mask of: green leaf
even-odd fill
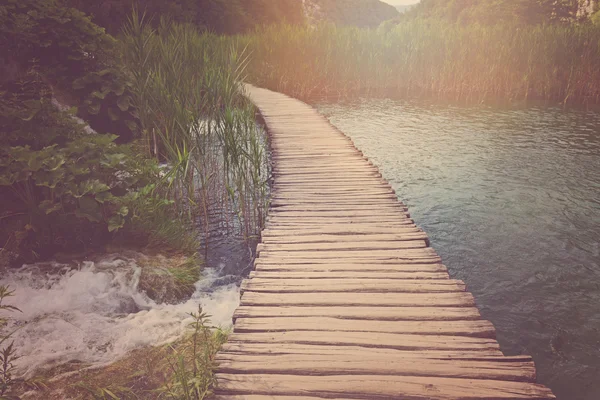
[[[44,186],[53,189],[62,181],[65,175],[65,171],[60,169],[57,170],[49,171],[42,170],[35,173],[33,177],[37,186]]]
[[[108,222],[108,228],[109,232],[112,232],[117,231],[124,226],[125,222],[125,220],[123,216],[119,215],[114,215],[116,216],[111,217]]]
[[[120,215],[124,217],[125,217],[129,214],[129,210],[128,207],[124,206],[123,206],[119,209],[118,214]]]
[[[104,100],[106,96],[107,93],[103,91],[104,92],[95,91],[91,93],[91,96],[99,99]]]
[[[55,202],[48,200],[43,200],[39,205],[40,210],[41,210],[47,215],[48,215],[55,212],[61,210],[62,206],[60,202],[55,203]]]
[[[91,114],[96,115],[100,113],[101,105],[100,103],[91,103],[93,104],[89,104],[87,108],[88,108],[88,112]]]
[[[115,121],[119,120],[120,116],[119,115],[118,109],[111,107],[108,110],[108,114],[111,121]]]
[[[105,160],[100,162],[102,165],[110,167],[115,167],[119,165],[122,161],[126,159],[126,155],[121,153],[117,153],[113,154],[105,154]]]
[[[131,120],[126,120],[125,123],[129,129],[133,132],[135,132],[137,129],[137,125],[135,121]]]
[[[79,199],[79,209],[75,211],[76,216],[87,219],[91,222],[100,222],[102,219],[102,214],[99,205],[95,199],[86,196]]]
[[[129,96],[120,96],[117,102],[117,104],[120,110],[124,112],[128,110],[130,106],[130,100]]]
[[[98,180],[89,180],[82,182],[79,186],[79,195],[82,196],[89,194],[95,195],[99,193],[105,192],[110,190],[110,187],[103,183]]]
[[[104,191],[106,192],[98,193],[95,197],[96,201],[103,204],[107,201],[111,200],[114,197],[110,191]]]
[[[44,160],[44,163],[46,167],[49,171],[53,171],[57,170],[62,166],[65,164],[65,158],[60,155],[56,155],[51,157]]]

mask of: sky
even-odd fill
[[[380,1],[394,5],[408,5],[417,3],[421,0],[382,0]]]

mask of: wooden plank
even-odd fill
[[[446,279],[440,280],[397,280],[375,279],[321,279],[317,280],[305,279],[268,279],[254,278],[243,281],[241,288],[242,292],[283,293],[336,293],[340,292],[347,293],[440,293],[462,292],[466,290],[463,282]]]
[[[364,241],[371,242],[396,242],[422,240],[427,242],[428,238],[427,233],[416,230],[412,232],[397,234],[357,234],[353,235],[335,234],[291,235],[282,236],[281,231],[274,234],[263,231],[262,236],[262,244],[266,245],[283,244],[315,244],[322,243],[327,244],[356,243],[360,243]]]
[[[241,318],[272,317],[329,317],[345,319],[379,320],[384,321],[444,321],[467,320],[477,320],[482,317],[476,307],[358,307],[323,306],[319,307],[286,306],[272,307],[250,306],[241,306],[234,312],[234,319]]]
[[[411,272],[383,271],[379,270],[371,271],[325,271],[327,270],[313,271],[307,270],[299,271],[293,270],[276,270],[278,271],[263,270],[251,271],[250,278],[287,279],[293,278],[314,279],[329,279],[334,278],[339,279],[343,278],[360,279],[367,279],[410,280],[449,279],[448,272],[435,272],[431,271],[417,272]]]
[[[378,260],[385,259],[392,260],[415,261],[419,260],[424,261],[442,261],[431,248],[423,248],[420,249],[384,250],[372,250],[368,251],[358,250],[332,251],[327,252],[313,251],[264,251],[260,253],[260,258],[264,259],[268,258],[289,260],[294,259],[338,259],[350,258],[357,259]]]
[[[269,212],[269,217],[281,216],[291,218],[291,217],[298,218],[319,217],[317,218],[329,217],[338,217],[342,216],[347,217],[353,217],[364,216],[376,219],[381,217],[403,215],[405,215],[409,212],[404,208],[398,208],[394,207],[384,208],[374,210],[366,208],[362,209],[351,209],[351,207],[345,207],[340,209],[330,208],[326,210],[316,210],[311,207],[304,207],[303,210],[294,209],[276,208]]]
[[[260,355],[254,354],[236,354],[234,355],[222,355],[217,359],[220,373],[263,374],[318,375],[383,375],[463,378],[472,379],[500,380],[526,382],[535,382],[535,368],[532,361],[506,361],[502,362],[492,361],[458,360],[435,360],[424,358],[416,362],[401,358],[382,355],[352,354],[317,355],[293,354]]]
[[[492,324],[488,321],[481,320],[477,321],[384,321],[362,320],[358,323],[354,320],[342,319],[327,317],[292,317],[282,318],[258,317],[256,318],[237,318],[234,328],[236,332],[258,332],[263,331],[267,332],[282,331],[322,330],[335,331],[368,332],[376,332],[406,334],[463,336],[490,338],[495,338],[495,330]]]
[[[402,225],[395,227],[382,227],[362,224],[344,225],[337,224],[332,226],[318,226],[311,228],[303,227],[299,227],[295,229],[270,227],[266,228],[262,231],[261,236],[266,239],[278,238],[282,240],[289,240],[295,237],[334,235],[348,237],[356,237],[357,240],[361,239],[363,235],[383,235],[402,236],[406,234],[413,234],[417,233],[422,234],[423,232],[414,225]]]
[[[517,382],[493,380],[429,377],[370,375],[307,376],[274,374],[216,374],[221,394],[243,394],[313,396],[331,398],[349,396],[353,398],[362,398],[374,400],[396,398],[415,400],[513,400],[518,399],[539,400],[556,399],[550,390],[540,385],[526,382]]]
[[[494,361],[498,362],[507,361],[532,361],[531,356],[504,356],[500,350],[496,348],[491,349],[479,348],[468,350],[455,350],[451,349],[439,350],[399,350],[399,349],[332,344],[322,345],[318,344],[254,342],[229,341],[222,346],[221,353],[238,354],[293,354],[316,355],[353,355],[371,357],[375,355],[385,357],[392,357],[406,360],[421,359],[449,360],[453,359],[464,360]]]
[[[356,251],[360,250],[364,251],[375,250],[394,250],[413,249],[426,248],[427,244],[425,240],[421,240],[413,239],[414,240],[394,241],[351,241],[318,243],[262,243],[257,246],[257,254],[264,251],[275,252],[279,251],[292,252],[317,251],[326,251],[351,250]]]
[[[241,305],[254,306],[356,306],[371,306],[422,307],[474,307],[475,303],[472,295],[468,292],[440,293],[434,295],[421,293],[382,293],[375,296],[369,293],[320,293],[316,295],[309,293],[268,293],[246,292],[241,296]]]
[[[288,331],[284,332],[258,332],[232,333],[228,339],[228,343],[250,343],[279,344],[287,346],[291,344],[321,345],[334,348],[340,346],[358,346],[370,349],[376,348],[409,351],[422,351],[426,350],[482,352],[482,354],[487,354],[491,351],[500,351],[498,343],[494,340],[487,338],[460,336],[446,336],[401,334],[378,332],[371,332],[367,335],[362,332],[310,331]]]
[[[313,272],[334,272],[347,271],[359,273],[371,272],[398,273],[434,272],[447,273],[447,268],[443,265],[438,263],[424,264],[415,264],[385,263],[381,262],[375,263],[373,261],[350,263],[352,262],[341,263],[330,260],[320,260],[321,262],[305,263],[292,261],[288,262],[255,259],[255,271],[268,271],[272,272],[276,271]]]

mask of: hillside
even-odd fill
[[[377,26],[383,22],[397,17],[399,13],[395,7],[377,0],[303,0],[307,17],[311,21],[317,21],[324,20],[333,22],[342,25],[348,25],[362,27],[373,27]]]

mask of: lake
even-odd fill
[[[461,107],[420,102],[369,99],[342,104],[319,103],[315,106],[338,128],[353,139],[354,143],[379,169],[408,207],[416,223],[429,234],[432,246],[438,251],[453,278],[464,280],[475,298],[483,317],[494,323],[502,350],[508,355],[529,354],[534,357],[538,373],[538,382],[548,385],[561,400],[595,400],[600,398],[600,205],[600,114],[589,111],[531,107],[516,109],[481,106]]]

